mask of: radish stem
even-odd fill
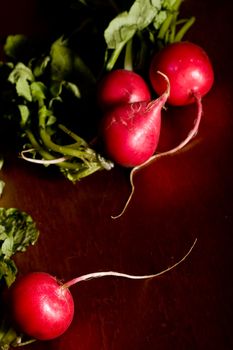
[[[174,39],[173,42],[180,42],[183,38],[186,33],[189,29],[194,23],[196,19],[195,17],[191,17],[190,19],[186,21],[186,22],[176,34]]]
[[[114,50],[108,62],[107,61],[106,69],[107,71],[111,71],[113,68],[118,58],[126,43],[126,41],[123,41],[123,42],[119,44],[117,48],[115,49]]]
[[[133,67],[132,50],[132,46],[133,42],[132,38],[127,42],[125,52],[124,65],[124,69],[128,70],[133,71]]]

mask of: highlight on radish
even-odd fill
[[[42,340],[52,340],[62,335],[69,327],[73,319],[74,313],[74,301],[69,288],[78,283],[96,278],[111,276],[114,277],[120,277],[137,280],[148,279],[154,278],[162,275],[172,270],[184,261],[192,251],[198,239],[195,239],[191,247],[183,257],[171,266],[157,273],[148,275],[134,275],[112,271],[96,272],[87,274],[73,279],[65,283],[61,283],[58,279],[48,273],[42,272],[31,272],[17,279],[11,286],[9,290],[9,302],[12,319],[21,332],[33,339]]]

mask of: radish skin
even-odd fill
[[[73,298],[69,290],[61,288],[61,283],[54,277],[47,273],[41,272],[34,272],[26,275],[14,282],[10,288],[9,300],[10,309],[13,320],[20,330],[21,331],[29,336],[39,340],[51,340],[63,334],[69,327],[72,321],[74,313],[74,303]]]
[[[97,98],[98,104],[102,110],[105,110],[116,106],[117,105],[136,102],[145,101],[151,101],[151,93],[149,88],[147,84],[141,76],[135,72],[125,69],[117,69],[108,73],[101,81],[98,87]]]
[[[163,72],[168,78],[170,82],[170,93],[167,103],[174,106],[184,106],[195,102],[195,96],[203,97],[209,92],[213,85],[214,81],[214,71],[210,60],[207,54],[200,46],[190,42],[184,41],[186,42],[176,42],[169,45],[162,49],[161,51],[154,55],[151,61],[149,72],[150,82],[155,92],[159,95],[167,88],[157,71]]]
[[[159,140],[161,124],[161,111],[166,102],[169,95],[170,89],[169,81],[164,74],[160,73],[163,77],[166,83],[166,89],[160,97],[149,102],[145,101],[123,104],[107,111],[102,120],[100,128],[100,132],[104,147],[106,153],[111,160],[120,165],[126,167],[135,167],[147,161],[154,153],[157,147]]]

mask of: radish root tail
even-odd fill
[[[133,168],[130,173],[130,181],[131,191],[125,204],[122,210],[118,215],[112,216],[111,217],[112,219],[116,219],[121,217],[125,212],[133,196],[135,189],[133,178],[136,172],[140,170],[148,165],[152,163],[156,160],[163,157],[172,155],[178,152],[184,148],[196,135],[198,132],[203,112],[202,101],[201,96],[193,94],[197,105],[197,116],[195,119],[194,124],[192,128],[189,132],[185,139],[181,141],[178,145],[171,149],[170,150],[155,154],[146,161],[140,165]]]
[[[131,279],[138,280],[155,278],[160,276],[172,270],[185,261],[188,256],[189,256],[195,245],[197,241],[197,238],[196,238],[187,253],[179,260],[171,266],[159,272],[154,274],[144,275],[134,275],[112,271],[96,272],[88,274],[83,275],[79,277],[73,279],[66,283],[61,287],[66,288],[68,288],[75,284],[83,281],[87,281],[92,279],[104,277],[109,276],[121,277]]]

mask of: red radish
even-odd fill
[[[134,192],[133,175],[139,170],[161,157],[174,154],[186,146],[198,132],[203,110],[202,105],[202,97],[210,91],[214,81],[214,72],[209,58],[203,49],[198,45],[188,42],[175,42],[167,46],[154,56],[152,59],[149,72],[151,83],[156,93],[160,95],[166,91],[166,84],[163,78],[163,74],[167,77],[170,83],[170,93],[167,100],[171,105],[180,106],[184,106],[195,102],[197,105],[197,116],[194,122],[194,125],[186,137],[181,143],[170,150],[152,155],[149,159],[139,166],[135,166],[131,171],[130,176],[131,192],[120,214],[111,217],[118,218],[123,214],[127,207],[131,199]]]
[[[101,134],[105,150],[109,158],[123,167],[134,167],[143,163],[154,154],[159,141],[161,122],[161,111],[169,95],[169,82],[166,76],[162,75],[165,81],[167,86],[166,90],[158,99],[147,102],[146,101],[123,104],[115,107],[106,112],[103,118],[101,126]]]
[[[10,305],[14,320],[23,332],[32,337],[41,340],[47,340],[55,338],[64,333],[69,326],[73,318],[74,310],[74,304],[72,296],[68,288],[62,288],[62,284],[54,277],[44,272],[34,272],[26,275],[15,282],[10,289]]]
[[[74,313],[74,303],[73,298],[69,290],[70,287],[80,282],[102,277],[107,276],[123,277],[133,279],[147,279],[157,277],[173,269],[186,259],[191,252],[197,240],[196,238],[188,252],[181,259],[171,266],[155,274],[149,275],[131,275],[123,273],[111,271],[90,273],[73,279],[68,282],[63,284],[54,277],[47,273],[43,272],[32,272],[16,280],[10,288],[10,297],[9,302],[11,309],[13,319],[23,333],[33,338],[40,340],[51,340],[63,334],[68,328],[72,321]]]
[[[97,95],[98,103],[102,109],[104,109],[118,105],[122,103],[130,103],[142,101],[149,101],[151,98],[151,94],[148,86],[142,77],[138,74],[132,71],[124,69],[118,69],[110,72],[103,78],[99,85]]]
[[[149,74],[151,83],[156,93],[161,94],[166,89],[166,85],[164,81],[157,71],[164,73],[168,78],[170,82],[170,94],[167,102],[172,105],[183,106],[195,102],[195,96],[202,97],[208,93],[212,86],[214,81],[214,74],[212,65],[209,58],[204,50],[199,46],[190,42],[176,42],[167,46],[152,57]]]

